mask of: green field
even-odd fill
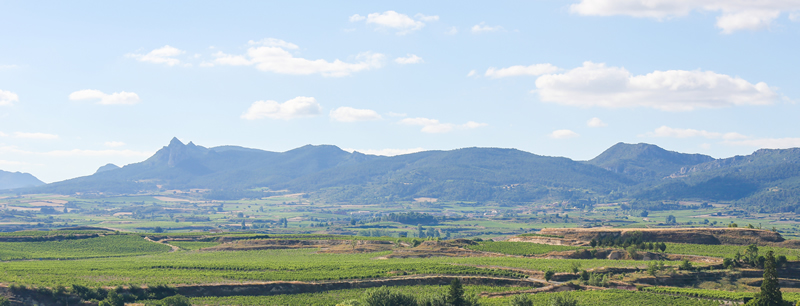
[[[43,259],[70,259],[143,255],[169,252],[171,248],[165,245],[147,241],[137,235],[112,235],[95,238],[65,240],[61,241],[25,242],[0,242],[0,260]]]
[[[477,245],[470,245],[466,247],[469,249],[487,252],[493,252],[512,255],[527,255],[544,254],[555,251],[568,251],[582,249],[588,249],[585,247],[551,245],[523,242],[496,242],[488,241],[486,242],[482,242]]]
[[[192,298],[193,304],[202,305],[333,305],[343,301],[360,298],[364,291],[363,289],[352,289],[350,290],[337,290],[320,293],[286,295],[264,296],[218,297],[210,298]],[[582,305],[616,306],[621,305],[657,305],[716,306],[721,304],[716,302],[686,297],[663,295],[645,292],[637,292],[618,290],[607,290],[605,291],[583,291],[569,292],[568,294],[573,297]],[[443,286],[403,286],[392,288],[398,291],[415,296],[423,296],[429,294],[444,294],[449,287]],[[513,288],[478,286],[465,286],[465,291],[469,294],[476,294],[482,292],[499,292],[513,290],[522,290],[526,288]],[[552,296],[565,293],[542,293],[529,296],[535,305],[549,305]],[[480,298],[479,302],[485,306],[509,306],[510,297],[503,298]]]

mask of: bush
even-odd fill
[[[679,264],[679,269],[682,270],[693,270],[693,266],[692,265],[688,260],[689,259],[684,259],[680,265]]]
[[[544,275],[545,280],[549,282],[551,280],[555,273],[552,271],[546,271]]]
[[[10,302],[7,298],[0,296],[0,306],[10,306]]]
[[[124,306],[124,302],[121,296],[115,291],[109,291],[107,295],[106,299],[100,302],[98,306]]]
[[[186,297],[181,295],[174,295],[176,296],[171,296],[163,299],[156,305],[163,306],[191,306],[190,300]]]
[[[414,297],[389,289],[388,287],[382,286],[382,287],[370,289],[366,291],[362,300],[364,306],[399,306],[416,305],[416,301]]]
[[[532,306],[534,305],[528,294],[518,294],[520,295],[515,295],[511,298],[509,302],[509,306]]]
[[[552,295],[550,299],[550,305],[553,306],[577,306],[578,304],[577,300],[568,293],[564,292],[566,293],[557,293]]]

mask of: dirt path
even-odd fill
[[[171,247],[170,253],[171,252],[175,252],[180,250],[180,248],[176,246],[169,244],[165,242],[159,241],[155,241],[151,239],[148,237],[144,237],[145,240],[155,243],[158,243],[166,245],[170,247]]]

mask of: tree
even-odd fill
[[[748,262],[756,267],[757,263],[759,248],[754,244],[750,244],[747,248],[745,252],[745,256]]]
[[[665,243],[663,242],[661,242],[658,247],[661,252],[664,253],[667,247]]]
[[[451,282],[448,294],[446,300],[448,305],[457,306],[466,306],[467,304],[464,298],[464,290],[460,279],[456,278]]]
[[[773,252],[770,250],[765,258],[765,265],[761,290],[754,299],[745,305],[772,306],[776,306],[789,305],[789,303],[783,300],[778,278],[775,258]]]
[[[593,239],[590,242],[590,246],[593,248],[597,246],[598,244],[597,240]]]
[[[154,229],[154,233],[162,233],[164,232],[163,228],[159,227],[161,226],[156,226]]]
[[[549,282],[551,280],[555,273],[552,271],[549,270],[545,272],[544,276],[545,280]]]
[[[0,296],[0,306],[10,306],[10,301],[6,298],[2,296]]]
[[[666,218],[666,223],[669,224],[673,224],[677,223],[676,217],[672,215],[668,215]]]

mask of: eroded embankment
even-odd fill
[[[285,281],[237,284],[201,285],[182,285],[176,287],[178,293],[190,297],[214,296],[251,295],[266,295],[312,293],[333,290],[368,288],[384,286],[442,285],[449,285],[453,280],[459,278],[465,285],[484,285],[518,287],[544,287],[544,283],[538,281],[527,279],[475,276],[435,275],[428,276],[412,276],[383,279],[316,282],[289,282]]]
[[[718,245],[720,244],[741,245],[755,244],[760,245],[773,245],[786,241],[779,233],[766,230],[742,228],[683,228],[659,229],[629,228],[625,229],[605,228],[546,228],[541,230],[541,234],[564,237],[562,238],[549,238],[553,240],[557,240],[561,243],[572,245],[582,244],[593,239],[600,240],[606,237],[617,237],[621,235],[631,235],[636,232],[640,233],[643,240],[648,241]],[[534,238],[542,239],[538,237],[530,237],[529,241],[533,242]]]

